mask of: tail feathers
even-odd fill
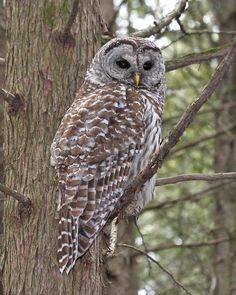
[[[76,239],[78,231],[78,218],[74,218],[71,214],[71,210],[68,210],[67,206],[66,206],[61,210],[62,215],[59,224],[58,248],[58,254],[59,268],[61,273],[63,273],[66,269],[67,271],[67,265],[72,265],[76,258],[75,259],[77,245],[76,244]]]
[[[86,223],[82,223],[79,219],[74,217],[70,214],[65,219],[63,216],[59,222],[59,229],[60,233],[58,239],[59,246],[58,249],[58,254],[59,268],[61,273],[65,272],[68,274],[75,264],[77,259],[83,255],[84,255],[95,239],[98,235],[100,230],[103,226],[106,221],[97,223],[98,219],[96,221],[92,219]]]

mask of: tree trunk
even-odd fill
[[[5,295],[52,294],[58,295],[62,294],[97,295],[102,294],[100,242],[99,238],[92,248],[76,265],[75,269],[68,275],[61,275],[58,270],[58,266],[56,258],[57,248],[57,235],[56,202],[57,198],[55,172],[49,165],[50,145],[56,130],[63,115],[75,96],[76,91],[83,81],[86,68],[99,46],[100,40],[100,19],[97,7],[98,1],[88,0],[80,0],[78,14],[72,32],[76,43],[69,35],[63,36],[59,34],[65,26],[69,18],[73,1],[54,1],[8,0],[7,5],[7,35],[8,39],[7,78],[6,88],[13,93],[17,93],[24,99],[24,104],[16,115],[5,113],[6,169],[6,185],[18,191],[31,198],[33,206],[31,214],[22,210],[14,199],[6,196],[4,222],[4,247],[5,255],[3,280]]]
[[[216,281],[216,285],[213,294],[216,295],[231,295],[236,294],[236,248],[235,241],[216,244],[214,254],[214,274]],[[216,192],[216,205],[214,214],[215,218],[216,238],[218,239],[235,235],[236,223],[236,184],[229,184],[231,185],[224,186]],[[215,165],[216,172],[235,171],[236,165],[236,133],[234,129],[233,131],[227,132],[216,140]],[[227,0],[211,0],[213,4],[213,10],[215,14],[217,22],[221,31],[236,30],[236,10],[235,1]],[[236,64],[231,66],[230,71],[222,84],[223,85],[217,95],[222,106],[225,106],[235,101],[236,97]],[[236,113],[236,108],[232,107],[217,113],[216,120],[216,125],[217,129],[235,123]],[[220,35],[220,45],[230,41],[232,37],[225,35]]]
[[[4,10],[3,1],[0,1],[0,58],[5,58],[5,47],[6,43],[5,32],[5,17]],[[0,182],[4,182],[4,164],[3,139],[3,104],[1,98],[0,101]],[[0,192],[0,261],[3,254],[3,246],[2,248],[3,242],[3,196]],[[2,62],[0,62],[0,88],[4,87],[5,77],[5,64]],[[0,265],[0,295],[3,295],[2,280],[2,270]]]
[[[5,58],[5,44],[6,46],[5,29],[5,23],[4,6],[3,8],[1,1],[0,3],[0,58]],[[1,99],[0,102],[0,182],[3,182],[4,176],[3,170],[4,165],[3,148],[3,104]],[[0,61],[0,88],[4,88],[5,78],[5,65],[4,63]],[[1,213],[0,216],[2,216]]]

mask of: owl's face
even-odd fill
[[[139,87],[147,89],[151,91],[156,89],[164,76],[165,68],[162,56],[159,48],[152,42],[142,38],[123,37],[125,38],[119,38],[113,39],[100,49],[100,50],[96,55],[89,71],[90,75],[95,75],[96,82],[106,83],[113,81],[117,81],[129,84],[135,87]]]

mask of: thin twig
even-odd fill
[[[193,181],[197,180],[208,181],[217,181],[227,179],[235,179],[236,181],[236,172],[226,172],[228,173],[224,173],[204,174],[187,174],[179,175],[172,177],[161,178],[157,179],[156,184],[156,186],[160,186],[173,184],[181,182]]]
[[[228,238],[224,238],[215,240],[204,241],[196,242],[192,242],[180,244],[170,243],[165,244],[161,244],[155,247],[150,248],[145,251],[149,253],[152,252],[157,252],[165,250],[167,250],[175,248],[185,249],[188,248],[195,248],[211,246],[226,242],[233,240],[232,236],[231,238],[226,237]],[[139,256],[138,252],[131,256]]]
[[[184,35],[187,34],[187,33],[182,23],[183,22],[181,22],[179,17],[176,18],[176,22],[177,22],[179,26],[181,31]]]
[[[209,61],[213,59],[223,57],[228,53],[230,46],[232,46],[232,43],[223,46],[214,48],[198,53],[193,53],[168,61],[168,59],[165,63],[166,67],[166,72],[172,71],[180,68],[188,66],[194,64],[198,64],[205,61]]]
[[[16,98],[15,95],[2,88],[0,88],[0,97],[8,103],[12,103]]]
[[[214,92],[225,74],[229,69],[235,59],[236,51],[236,41],[234,41],[231,48],[229,52],[217,68],[209,81],[198,98],[194,102],[189,105],[179,121],[174,128],[170,131],[168,136],[163,142],[160,147],[159,153],[156,155],[154,155],[152,159],[144,170],[139,173],[131,183],[127,186],[125,191],[122,197],[123,204],[121,204],[122,207],[126,206],[126,204],[130,202],[129,196],[131,196],[136,192],[140,190],[144,183],[154,175],[161,166],[164,160],[169,153],[171,149],[175,146],[186,129],[190,124],[197,113],[204,104],[208,99]],[[118,212],[115,213],[118,214]]]
[[[132,249],[146,256],[147,257],[153,262],[164,272],[169,276],[176,285],[186,292],[186,294],[187,294],[191,295],[190,291],[189,291],[178,281],[177,280],[172,273],[165,268],[155,259],[147,253],[144,251],[131,245],[126,244],[122,244],[120,243],[116,245],[119,247],[124,247]]]
[[[204,142],[222,135],[230,131],[235,129],[236,128],[236,124],[232,124],[231,126],[227,126],[223,129],[216,132],[207,136],[199,138],[198,140],[194,141],[191,142],[174,149],[174,150],[171,151],[171,155],[172,155],[180,151],[186,150],[186,149],[194,147],[197,145],[204,143]]]
[[[173,30],[171,31],[166,32],[170,35],[172,35],[175,36],[179,34],[179,36],[173,40],[168,44],[162,47],[161,49],[163,50],[169,47],[173,44],[183,39],[192,35],[210,34],[227,35],[236,35],[236,31],[213,31],[205,30],[187,31],[185,29],[185,31],[184,35],[181,29],[181,31]]]
[[[135,225],[139,235],[140,235],[142,242],[142,244],[146,253],[147,251],[148,253],[146,243],[143,235],[141,231],[137,222],[137,218],[135,216],[134,219],[134,223]],[[149,269],[149,276],[151,273],[151,264],[149,259],[147,260]]]
[[[232,181],[226,181],[211,185],[206,188],[200,190],[194,193],[188,195],[182,198],[175,199],[163,201],[158,204],[154,205],[151,205],[144,207],[140,214],[142,214],[147,211],[155,210],[166,209],[176,205],[180,203],[188,202],[192,201],[196,201],[204,197],[205,197],[208,192],[211,192],[225,185],[230,185],[228,184],[235,182],[231,180]],[[216,196],[214,194],[211,194],[206,196],[212,197]]]
[[[161,30],[169,25],[175,18],[180,17],[184,10],[188,1],[189,0],[181,0],[177,2],[173,11],[166,15],[159,23],[156,21],[154,22],[154,26],[151,26],[146,29],[138,31],[135,32],[130,35],[137,37],[141,37],[145,38],[146,37],[150,37],[151,35],[155,35],[161,32]]]
[[[219,111],[226,110],[228,110],[232,108],[236,107],[236,102],[232,102],[234,103],[226,103],[226,104],[215,107],[206,108],[199,111],[197,115],[200,116],[200,115],[204,115],[210,113],[215,113]],[[178,115],[174,115],[166,118],[163,120],[163,124],[167,124],[172,121],[180,118],[180,117],[179,113]]]
[[[32,206],[31,200],[22,194],[16,191],[11,189],[4,185],[5,184],[0,183],[0,191],[4,193],[6,195],[8,195],[12,197],[18,201],[21,205],[29,210]]]
[[[186,35],[197,35],[208,34],[213,35],[211,34],[224,35],[232,35],[232,36],[236,35],[236,30],[226,30],[216,31],[204,29],[205,30],[187,30],[187,31],[184,29]],[[175,34],[183,33],[182,27],[181,30],[174,30],[167,32],[170,33],[172,35],[177,35]]]

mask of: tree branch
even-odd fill
[[[223,57],[228,53],[229,49],[232,45],[232,43],[222,46],[214,48],[198,53],[193,53],[171,60],[165,62],[166,68],[166,72],[172,71],[180,68],[194,64],[198,64],[202,62],[211,60],[217,58]]]
[[[181,32],[185,34],[186,35],[196,35],[209,34],[226,35],[230,35],[235,36],[236,34],[236,30],[228,30],[214,31],[205,29],[201,30],[188,30],[184,29],[183,31],[183,25],[181,30],[175,30],[168,32],[171,33],[173,35],[175,35],[181,33]]]
[[[162,29],[166,27],[171,23],[173,19],[180,17],[181,15],[185,9],[188,0],[181,0],[177,2],[173,11],[166,15],[159,23],[156,21],[154,22],[154,26],[151,26],[146,29],[138,31],[135,31],[137,32],[131,34],[131,36],[140,37],[144,37],[142,38],[149,37],[152,35],[155,35],[161,32]]]
[[[236,102],[232,102],[234,103],[226,103],[223,105],[222,105],[215,107],[216,106],[206,108],[199,111],[197,115],[204,115],[210,113],[215,113],[219,111],[226,110],[228,110],[232,108],[236,107]],[[179,113],[178,115],[174,115],[169,117],[164,118],[163,120],[163,124],[167,124],[174,120],[176,120],[180,118],[180,117]]]
[[[23,101],[22,97],[18,94],[13,94],[2,88],[0,88],[0,97],[8,103],[8,113],[13,115],[16,114],[23,105]]]
[[[236,179],[236,172],[228,172],[226,173],[215,173],[210,175],[204,174],[187,174],[179,175],[171,177],[161,178],[157,179],[156,184],[156,186],[160,186],[173,184],[181,182],[192,181],[198,180],[209,181],[217,181],[225,179]]]
[[[14,95],[6,90],[2,88],[0,88],[0,97],[6,101],[6,102],[10,104],[10,103],[14,103],[12,102],[16,99],[15,95]]]
[[[160,204],[146,206],[142,211],[141,213],[152,210],[166,209],[181,203],[192,201],[196,201],[203,197],[205,197],[205,194],[212,191],[217,189],[225,185],[230,185],[228,184],[235,182],[232,180],[230,181],[226,181],[215,184],[191,194],[188,195],[182,198],[175,199],[163,201],[159,203]],[[212,195],[208,195],[211,197],[214,197],[213,193]]]
[[[30,212],[32,207],[32,203],[31,200],[22,194],[16,191],[11,189],[4,185],[5,184],[0,183],[0,191],[2,192],[6,195],[8,195],[12,197],[18,201],[23,208]]]
[[[189,105],[179,121],[175,127],[170,131],[168,136],[163,142],[160,147],[159,153],[156,155],[154,155],[152,159],[144,170],[139,173],[135,178],[127,187],[122,197],[122,202],[121,207],[127,206],[125,205],[130,202],[129,196],[132,196],[135,192],[139,191],[146,181],[152,177],[157,171],[161,166],[164,160],[169,153],[171,149],[175,146],[186,129],[190,124],[197,113],[203,105],[213,93],[216,89],[225,74],[235,59],[236,51],[236,41],[234,41],[231,48],[229,52],[217,68],[209,81],[198,98],[194,102]]]
[[[144,255],[153,262],[164,272],[170,277],[175,284],[183,290],[184,290],[186,294],[192,295],[192,293],[191,293],[178,281],[177,280],[172,273],[165,268],[155,259],[147,253],[144,251],[131,245],[125,244],[117,244],[118,247],[125,247],[134,250],[143,255]]]
[[[233,238],[230,238],[226,237],[228,238],[223,238],[215,240],[204,241],[196,242],[192,242],[180,244],[169,243],[165,244],[161,244],[155,247],[150,248],[146,251],[151,252],[157,252],[170,249],[177,248],[183,249],[188,248],[195,248],[202,247],[211,246],[226,242],[233,240]],[[135,256],[134,257],[141,255],[140,254],[142,255],[142,253],[135,253],[135,254],[131,256]],[[121,245],[123,244],[119,244],[117,246]]]

